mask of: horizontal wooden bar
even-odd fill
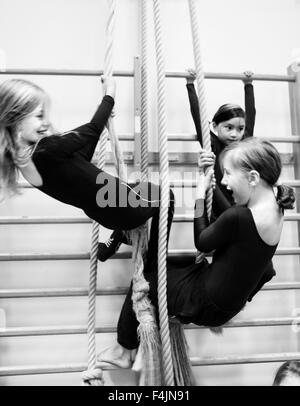
[[[300,136],[294,135],[290,136],[286,136],[272,137],[263,137],[263,140],[264,139],[274,143],[299,143],[300,141]],[[179,134],[169,134],[168,137],[168,141],[172,142],[175,141],[197,141],[197,135],[188,133],[187,134],[183,133]]]
[[[281,362],[300,359],[300,352],[295,352],[291,353],[256,354],[245,356],[236,355],[214,358],[208,358],[191,357],[190,359],[192,366],[232,365],[237,364],[267,363],[272,362]],[[21,366],[0,367],[0,376],[9,376],[32,375],[64,373],[84,372],[87,368],[87,364],[83,363],[75,363],[73,364],[47,365]],[[110,364],[102,362],[104,363],[97,363],[96,367],[99,367],[103,370],[117,370],[118,368]]]
[[[287,353],[259,354],[244,356],[230,356],[214,358],[203,358],[193,357],[190,359],[193,366],[202,366],[225,365],[250,364],[259,363],[282,362],[296,360],[300,360],[300,352],[295,352],[293,353]]]
[[[17,69],[12,68],[8,69],[0,69],[0,75],[36,75],[59,76],[99,76],[103,75],[103,70],[87,70],[81,69],[77,70],[63,69]],[[264,74],[255,74],[252,76],[252,80],[262,81],[285,82],[295,82],[297,78],[293,75],[286,75]],[[205,72],[204,77],[208,79],[216,79],[239,80],[243,80],[245,77],[245,75],[240,73],[219,73]],[[192,77],[186,72],[165,72],[165,76],[168,78],[185,78]],[[114,71],[113,74],[114,76],[125,77],[133,77],[134,73],[133,71]]]
[[[37,297],[41,298],[50,297],[75,297],[82,296],[84,297],[88,295],[88,288],[42,288],[38,289],[0,289],[0,298],[33,298]],[[96,295],[99,296],[124,295],[128,292],[128,287],[113,287],[115,288],[96,289]]]
[[[39,288],[35,289],[0,289],[0,299],[14,298],[33,298],[40,297],[38,298],[53,297],[84,297],[88,296],[88,289],[84,288]],[[284,290],[295,290],[300,289],[300,282],[283,282],[279,283],[269,283],[263,286],[262,290],[269,290],[273,291]],[[97,289],[96,294],[98,296],[106,296],[125,295],[129,289],[126,287],[115,287],[113,288]]]
[[[90,259],[90,253],[71,253],[67,254],[63,253],[21,253],[23,254],[15,253],[11,254],[1,253],[0,256],[0,262],[7,261],[34,261],[57,260],[86,260]],[[182,257],[195,257],[196,253],[195,249],[188,249],[184,250],[169,250],[168,257],[175,260],[177,259],[182,259]],[[277,249],[275,255],[300,255],[300,247],[285,247]],[[119,252],[112,256],[111,259],[130,259],[132,254],[129,250],[125,252]],[[208,257],[212,255],[207,254]]]
[[[63,224],[92,224],[92,219],[85,217],[39,217],[29,216],[31,217],[23,216],[22,217],[16,216],[11,217],[5,216],[0,217],[0,225],[30,225]],[[173,222],[182,222],[184,223],[189,222],[193,222],[194,218],[193,214],[187,215],[175,215]],[[284,221],[300,221],[300,213],[294,213],[290,214],[286,214],[284,217]]]
[[[50,76],[100,76],[104,74],[103,70],[86,70],[82,69],[77,70],[65,69],[15,69],[12,68],[8,69],[0,69],[0,75],[30,75],[45,76],[43,75]],[[135,72],[131,71],[114,71],[112,76],[121,77],[133,77]]]
[[[196,183],[195,180],[188,180],[179,179],[175,180],[171,180],[170,182],[170,186],[174,188],[191,187],[196,187]],[[300,187],[300,180],[296,180],[282,179],[281,182],[283,184],[290,185],[288,186],[295,187]]]
[[[262,81],[285,82],[296,82],[296,76],[292,75],[285,75],[263,74],[254,74],[251,78],[255,81]],[[245,75],[240,73],[219,73],[205,72],[203,76],[207,79],[214,79],[237,80],[241,80],[245,79]],[[165,75],[169,78],[192,78],[187,72],[166,72]]]
[[[27,327],[20,327],[0,328],[0,337],[21,337],[41,336],[60,335],[87,334],[87,326],[78,325],[76,326],[49,326]],[[295,324],[295,318],[291,317],[283,317],[279,318],[267,318],[247,320],[234,320],[227,323],[222,327],[226,328],[235,328],[258,327],[283,326],[289,326]],[[113,333],[117,333],[117,326],[97,326],[95,330],[96,334]],[[206,329],[209,327],[195,325],[195,324],[184,325],[185,330]]]

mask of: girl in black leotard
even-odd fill
[[[200,154],[200,161],[205,165],[210,165],[215,157],[214,171],[216,180],[216,186],[214,190],[212,213],[212,219],[216,218],[226,209],[234,204],[232,193],[225,188],[221,182],[223,176],[219,161],[219,156],[226,146],[233,142],[238,142],[249,137],[253,137],[256,113],[255,104],[254,91],[252,83],[252,72],[246,71],[244,74],[245,111],[240,105],[227,103],[219,107],[212,120],[210,133],[212,154],[204,150]],[[195,70],[188,70],[189,76],[187,79],[186,88],[187,88],[191,112],[194,123],[198,141],[203,146],[200,112],[198,98],[194,85],[194,81],[196,78]]]
[[[196,248],[202,252],[214,252],[211,265],[204,259],[202,263],[185,266],[168,263],[167,280],[168,284],[167,295],[169,315],[177,317],[182,323],[193,323],[210,327],[220,326],[228,321],[238,313],[270,277],[268,273],[270,269],[269,264],[277,248],[282,230],[284,209],[293,207],[295,199],[293,190],[287,186],[279,185],[276,197],[273,189],[280,175],[281,169],[280,157],[277,150],[268,142],[252,138],[228,146],[224,151],[223,165],[224,173],[222,184],[232,192],[236,205],[228,209],[209,225],[204,202],[206,191],[210,188],[213,172],[212,168],[200,176],[196,191],[194,226],[194,239]],[[136,330],[138,324],[132,309],[131,288],[123,305],[118,324],[118,343],[101,354],[99,359],[122,366],[129,366],[132,360],[131,351],[137,349],[138,341]],[[145,268],[145,276],[150,284],[150,297],[153,304],[157,306],[157,262],[155,253],[150,251]]]
[[[153,184],[145,183],[130,185],[96,167],[91,162],[97,143],[114,106],[115,84],[114,79],[103,78],[105,96],[90,122],[64,134],[52,134],[47,117],[48,98],[44,91],[33,83],[22,80],[7,80],[0,85],[0,190],[2,197],[17,191],[17,172],[21,172],[26,180],[36,188],[50,196],[64,203],[80,208],[91,218],[107,228],[127,230],[135,228],[150,218],[159,215],[159,187]]]

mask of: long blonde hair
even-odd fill
[[[31,156],[34,145],[26,148],[21,143],[18,131],[18,125],[37,108],[40,104],[49,99],[43,89],[29,81],[18,79],[10,79],[0,84],[0,201],[6,197],[18,193],[17,182],[19,168],[27,164]]]

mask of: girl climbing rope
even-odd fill
[[[209,225],[206,208],[204,204],[205,196],[213,181],[213,169],[200,174],[196,192],[194,223],[194,239],[196,248],[204,253],[215,250],[211,264],[204,258],[201,263],[193,264],[187,266],[168,264],[168,307],[170,316],[175,316],[184,324],[193,323],[210,327],[221,326],[239,313],[269,277],[269,263],[274,255],[280,239],[283,223],[284,209],[291,209],[295,200],[294,192],[290,187],[283,185],[277,186],[277,195],[273,191],[281,172],[281,163],[278,151],[269,142],[250,138],[237,143],[232,143],[225,148],[222,157],[224,172],[222,184],[232,192],[236,205],[228,209]],[[130,289],[123,306],[118,323],[118,336],[116,345],[107,349],[100,354],[101,361],[109,362],[122,367],[130,367],[132,360],[132,353],[139,345],[136,333],[137,322],[132,309]],[[150,252],[145,267],[145,276],[150,284],[150,297],[153,304],[157,304],[157,257]]]
[[[13,79],[3,82],[0,87],[0,190],[3,197],[17,192],[17,176],[20,171],[25,179],[33,186],[42,192],[64,203],[80,208],[91,218],[107,228],[113,229],[120,227],[124,230],[133,229],[143,224],[151,217],[159,215],[160,193],[158,186],[147,182],[130,185],[96,167],[91,162],[97,143],[111,113],[114,105],[115,87],[115,81],[111,78],[103,78],[104,96],[100,105],[90,122],[66,133],[60,134],[53,133],[48,118],[48,109],[49,99],[44,90],[29,81]]]

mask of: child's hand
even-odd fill
[[[254,73],[251,71],[246,71],[242,73],[246,76],[242,79],[245,85],[247,84],[251,84],[253,80],[252,77]]]
[[[198,163],[199,168],[205,169],[206,168],[212,166],[213,168],[215,161],[215,155],[213,152],[209,152],[205,150],[201,150],[199,154]]]
[[[190,68],[191,69],[187,69],[187,72],[189,75],[186,79],[187,84],[193,84],[196,78],[196,74],[195,70]]]
[[[116,89],[116,85],[115,80],[112,76],[103,76],[105,75],[101,76],[101,80],[103,87],[103,94],[111,96],[113,98],[115,98]]]

